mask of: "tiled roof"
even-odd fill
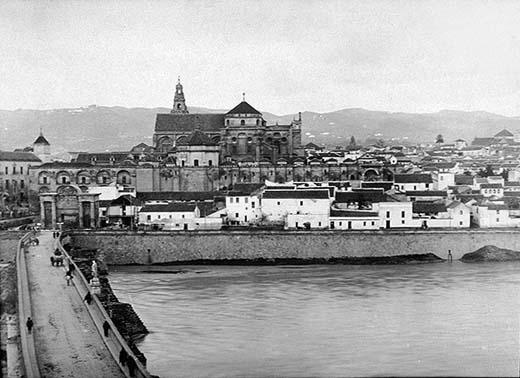
[[[139,202],[140,201],[136,198],[130,195],[122,195],[119,197],[111,201],[110,205],[137,205]]]
[[[455,184],[458,185],[473,185],[473,180],[474,180],[473,176],[463,175],[455,175]]]
[[[373,202],[371,203],[380,202],[385,202],[387,198],[386,194],[381,190],[367,190],[359,189],[361,190],[345,191],[340,191],[336,192],[336,202],[342,203],[363,202]]]
[[[447,192],[445,191],[439,191],[434,190],[430,191],[406,191],[406,196],[423,197],[421,196],[427,197],[431,196],[438,197],[447,197]]]
[[[39,136],[35,141],[33,144],[37,144],[50,145],[50,144],[43,135],[39,135]]]
[[[57,169],[64,168],[68,169],[68,168],[72,169],[77,168],[88,168],[93,167],[93,165],[89,163],[77,162],[49,162],[38,166],[38,169]]]
[[[329,199],[329,192],[326,188],[322,190],[266,190],[263,194],[263,199],[325,199]]]
[[[191,203],[176,202],[176,203],[145,205],[140,211],[141,213],[146,212],[190,212],[194,211],[196,207],[196,203]]]
[[[83,163],[90,163],[93,159],[97,164],[108,163],[120,163],[128,158],[129,152],[119,152],[97,153],[86,153],[82,152],[77,155],[76,162]]]
[[[191,131],[197,128],[203,131],[210,131],[217,132],[224,127],[224,114],[156,114],[155,132],[168,131]]]
[[[243,101],[240,103],[228,112],[227,111],[226,115],[239,114],[252,114],[259,115],[261,116],[262,114],[245,101]]]
[[[499,137],[512,137],[515,135],[506,129],[503,129],[503,130],[496,134],[494,137],[498,138]]]
[[[479,186],[484,189],[495,188],[495,189],[499,188],[503,188],[503,186],[501,184],[497,183],[484,183]]]
[[[222,194],[218,192],[197,192],[178,191],[174,192],[137,192],[137,198],[142,201],[200,201],[213,200],[215,196]]]
[[[394,183],[389,181],[382,182],[373,181],[374,182],[370,181],[366,182],[362,182],[361,184],[361,188],[381,188],[386,191],[392,189],[394,185]]]
[[[494,143],[495,141],[495,139],[491,137],[486,137],[488,138],[474,138],[473,142],[472,140],[472,145],[475,146],[488,146]]]
[[[509,181],[511,182],[506,182],[505,181],[504,186],[509,187],[513,187],[520,186],[520,182],[516,181]]]
[[[488,204],[486,205],[481,205],[485,207],[486,207],[490,210],[507,210],[508,208],[508,206],[504,204]]]
[[[177,142],[177,145],[182,146],[182,145],[193,146],[213,146],[218,145],[218,144],[214,142],[203,132],[199,130],[194,130],[188,137],[182,140]]]
[[[264,184],[260,183],[236,183],[233,185],[232,192],[235,193],[240,193],[238,194],[232,194],[235,195],[249,195],[265,186]]]
[[[446,205],[441,203],[437,203],[421,201],[418,201],[413,203],[413,213],[428,213],[426,214],[437,213],[446,212]]]
[[[452,201],[448,206],[447,204],[447,208],[452,209],[457,207],[463,204],[459,201]]]
[[[343,210],[335,209],[331,209],[330,212],[330,216],[333,217],[350,217],[354,218],[359,217],[374,217],[378,218],[379,214],[376,212],[361,211]]]
[[[37,162],[41,162],[41,161],[37,156],[32,153],[28,152],[18,152],[4,151],[0,151],[0,161],[18,161]]]
[[[397,183],[434,183],[430,174],[397,174],[395,175],[394,176],[394,182]]]

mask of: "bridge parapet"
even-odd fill
[[[27,268],[25,256],[25,244],[32,237],[32,232],[28,232],[19,240],[16,257],[17,277],[18,305],[19,324],[22,355],[25,372],[27,378],[40,378],[40,373],[36,356],[34,341],[34,332],[29,333],[26,327],[26,322],[28,317],[32,317],[31,299],[29,287]]]
[[[122,348],[126,351],[128,355],[132,357],[136,363],[136,368],[133,377],[140,378],[150,378],[151,376],[145,367],[141,364],[128,345],[126,341],[120,333],[101,303],[97,296],[93,294],[93,300],[90,305],[86,306],[89,313],[100,335],[111,354],[123,373],[128,377],[130,377],[127,365],[124,365],[119,362],[119,354]],[[76,280],[72,280],[72,284],[76,289],[82,299],[90,291],[90,286],[84,275],[68,253],[63,247],[61,243],[61,234],[56,240],[56,246],[64,255],[69,263],[75,266],[75,276]],[[105,320],[110,326],[109,336],[105,338],[103,327]]]

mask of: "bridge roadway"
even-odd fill
[[[33,317],[36,354],[41,375],[47,377],[125,377],[106,347],[91,318],[82,300],[73,286],[67,286],[63,268],[51,266],[50,257],[54,250],[54,240],[50,231],[44,231],[39,234],[40,246],[31,246],[26,256]]]

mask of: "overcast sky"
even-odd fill
[[[520,115],[520,1],[393,1],[312,1],[308,0],[224,1],[33,1],[17,2],[3,0],[0,5],[0,109],[80,107],[91,104],[136,107],[171,107],[177,75],[181,76],[188,105],[228,109],[240,102],[242,92],[246,92],[246,100],[259,109],[279,114],[308,110],[323,112],[356,107],[378,110],[413,112],[434,112],[442,109],[483,110],[508,115]]]

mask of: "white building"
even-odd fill
[[[380,218],[378,212],[364,211],[355,211],[349,210],[331,209],[329,222],[329,228],[336,230],[376,230],[380,228]]]
[[[497,183],[488,183],[484,184],[480,184],[480,193],[485,197],[495,197],[499,198],[503,197],[504,193],[504,188],[501,184]]]
[[[412,202],[381,202],[373,204],[373,211],[378,211],[380,222],[380,227],[388,229],[391,228],[404,228],[417,227],[415,222],[413,221]]]
[[[488,204],[478,204],[474,205],[473,216],[473,221],[477,226],[482,228],[505,227],[520,227],[520,219],[511,217],[507,206],[502,204],[486,203]]]
[[[139,214],[139,224],[144,225],[151,226],[161,230],[191,230],[220,229],[222,226],[222,219],[220,211],[216,211],[212,214],[205,217],[201,217],[200,210],[196,203],[167,203],[169,204],[147,205],[140,209]]]
[[[329,189],[319,190],[315,189],[313,190],[266,190],[262,196],[262,213],[266,221],[286,224],[288,215],[293,215],[290,220],[287,226],[293,228],[304,227],[303,223],[310,223],[311,228],[328,228],[328,220],[330,209]]]
[[[398,174],[394,175],[394,183],[395,189],[403,192],[410,191],[433,190],[433,182],[432,178],[430,174],[418,173],[420,174]]]
[[[235,184],[233,190],[228,193],[225,198],[225,204],[228,223],[234,225],[248,225],[260,222],[262,220],[261,199],[261,189],[263,185],[253,184]]]

